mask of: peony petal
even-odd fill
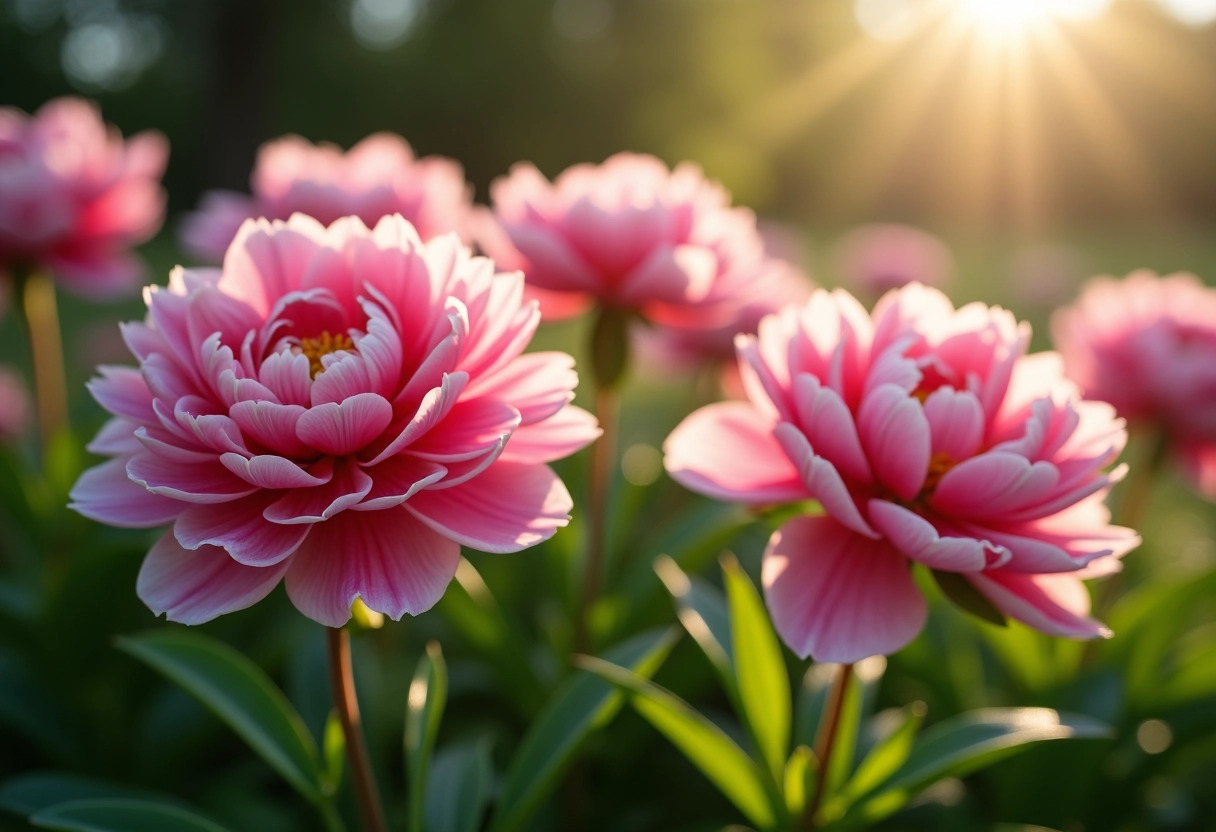
[[[400,505],[420,490],[441,481],[448,473],[448,468],[435,462],[415,458],[407,452],[387,459],[373,467],[364,469],[373,481],[372,488],[361,502],[351,508],[355,510],[362,511],[378,510]]]
[[[859,433],[878,481],[891,489],[900,499],[910,500],[917,496],[923,485],[928,471],[931,452],[930,427],[920,402],[895,385],[885,384],[879,386],[863,399],[858,416]]]
[[[802,480],[810,497],[820,502],[829,515],[855,532],[874,539],[881,537],[868,523],[862,514],[858,502],[835,467],[828,461],[816,455],[807,439],[798,428],[788,422],[783,422],[774,429],[774,434],[788,457],[801,472]]]
[[[265,518],[273,523],[290,524],[312,524],[327,520],[361,501],[371,491],[373,481],[360,467],[349,460],[344,460],[336,466],[331,479],[325,484],[310,488],[299,488],[291,490],[267,507],[264,513]]]
[[[287,570],[288,560],[270,567],[253,567],[240,564],[219,547],[205,546],[196,551],[185,550],[177,543],[172,533],[166,533],[151,549],[145,558],[137,579],[137,595],[156,615],[165,614],[169,620],[185,624],[199,624],[224,614],[252,606],[271,592]]]
[[[1034,504],[1049,495],[1059,478],[1056,467],[1048,462],[1030,463],[1026,458],[1016,454],[993,451],[966,460],[943,474],[930,500],[930,504],[935,510],[961,518],[998,518],[1012,510]]]
[[[928,396],[924,404],[924,413],[930,428],[932,453],[943,454],[955,461],[967,459],[975,454],[984,438],[985,417],[978,398],[971,392],[954,390],[948,387],[941,387]]]
[[[448,489],[420,491],[405,503],[405,508],[436,531],[472,548],[490,552],[514,552],[536,544],[552,536],[556,529],[567,525],[572,502],[564,484],[547,465],[499,461],[466,482]]]
[[[787,502],[806,499],[810,496],[796,468],[773,435],[773,427],[764,421],[754,407],[742,402],[722,402],[703,407],[686,418],[664,442],[665,467],[672,478],[687,488],[718,499],[756,504]]]
[[[220,456],[220,461],[223,465],[242,479],[261,488],[272,489],[286,489],[307,488],[324,484],[329,481],[332,475],[332,465],[328,464],[307,472],[297,464],[278,455],[257,455],[248,458],[234,453],[225,453]]]
[[[116,366],[99,366],[100,377],[90,380],[86,386],[98,403],[113,415],[123,417],[142,424],[156,422],[156,417],[152,407],[152,394],[138,369],[132,367]]]
[[[774,533],[765,552],[762,576],[766,601],[779,635],[796,654],[822,662],[852,663],[873,655],[893,653],[909,643],[920,631],[926,619],[926,605],[911,576],[908,561],[884,541],[876,541],[855,534],[828,517],[796,517]]]
[[[297,437],[296,430],[300,418],[307,409],[297,404],[282,405],[267,401],[242,401],[234,404],[229,410],[229,414],[245,438],[275,453],[294,458],[307,457],[314,452]]]
[[[219,505],[204,505],[192,506],[179,517],[174,526],[174,535],[181,546],[192,550],[211,545],[223,548],[236,561],[247,566],[266,567],[279,563],[292,554],[305,538],[310,527],[306,525],[287,526],[270,522],[263,517],[263,512],[278,495],[261,493]]]
[[[875,499],[869,502],[869,518],[874,527],[902,554],[933,569],[960,572],[975,572],[1007,562],[1011,556],[1008,550],[985,539],[944,535],[928,520],[903,507],[887,501]]]
[[[410,446],[410,452],[420,457],[444,464],[469,460],[483,456],[508,438],[519,424],[520,412],[510,405],[494,399],[481,398],[458,401],[439,423]]]
[[[127,459],[119,457],[86,470],[71,489],[69,507],[88,518],[110,525],[126,528],[153,528],[171,523],[189,504],[153,493],[131,480],[127,473]]]
[[[1037,575],[1016,573],[1004,570],[995,570],[966,576],[971,583],[1005,614],[1048,634],[1083,639],[1112,636],[1110,630],[1089,615],[1090,607],[1089,593],[1082,581],[1070,574]]]
[[[845,478],[867,484],[872,481],[872,474],[864,453],[853,417],[844,401],[836,391],[822,386],[817,378],[808,374],[801,374],[794,378],[793,389],[794,403],[800,426],[817,454],[833,464]]]
[[[503,461],[532,462],[549,462],[566,457],[582,449],[600,437],[602,433],[595,415],[569,404],[555,415],[537,423],[524,425],[514,431],[500,457]]]
[[[301,415],[297,424],[297,435],[300,440],[323,453],[340,456],[356,452],[378,437],[392,420],[392,406],[381,396],[371,393],[361,393],[344,400],[340,403],[329,402],[312,408]]]
[[[150,452],[143,452],[133,457],[127,462],[126,469],[130,479],[152,492],[190,503],[223,503],[255,492],[257,488],[236,477],[216,459],[203,463],[189,463],[167,459]]]
[[[419,615],[438,602],[455,573],[460,559],[460,545],[429,529],[400,508],[362,514],[345,514],[314,527],[302,547],[291,557],[286,579],[287,592],[293,603],[305,615],[325,625],[338,628],[350,619],[352,603],[360,597],[369,608],[398,620],[403,614]]]
[[[498,372],[478,378],[469,384],[468,395],[495,398],[508,402],[521,412],[521,425],[529,425],[554,415],[573,399],[578,379],[573,358],[562,352],[539,352],[520,356]]]

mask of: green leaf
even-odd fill
[[[457,570],[456,577],[436,606],[437,613],[473,647],[494,672],[504,691],[521,713],[530,716],[535,708],[534,703],[542,700],[546,692],[537,679],[529,662],[520,658],[527,656],[530,647],[521,636],[522,628],[507,618],[480,574],[470,562],[462,558]]]
[[[429,832],[477,832],[493,782],[493,772],[489,742],[484,740],[443,749],[434,756],[425,803],[425,829]]]
[[[859,798],[846,819],[864,824],[872,823],[901,808],[916,794],[936,781],[949,777],[960,777],[1020,751],[1037,742],[1073,738],[1103,738],[1111,736],[1110,728],[1084,716],[1064,715],[1048,708],[995,708],[969,712],[940,723],[924,733],[902,765],[884,781]]]
[[[784,814],[784,807],[774,807],[765,784],[766,776],[751,758],[719,728],[681,699],[670,692],[641,678],[624,668],[594,657],[577,657],[577,664],[596,673],[629,693],[632,707],[675,745],[753,824],[762,829],[773,829]]]
[[[791,704],[790,683],[780,645],[763,602],[755,588],[733,556],[725,556],[722,562],[730,612],[732,650],[735,660],[735,672],[742,714],[775,781],[781,782],[790,741],[791,725]]]
[[[130,637],[120,637],[117,642],[120,649],[150,666],[186,690],[226,724],[301,794],[314,803],[322,802],[323,774],[316,745],[297,712],[265,673],[250,660],[232,648],[199,633],[172,629],[153,631]]]
[[[426,646],[426,654],[419,664],[408,691],[405,732],[405,750],[408,767],[409,807],[409,829],[413,832],[423,832],[424,797],[427,793],[427,772],[447,698],[447,670],[439,644],[432,641]]]
[[[162,799],[153,793],[123,785],[67,772],[46,771],[22,775],[5,781],[0,787],[0,808],[27,817],[59,804],[85,799],[108,798]]]
[[[615,687],[592,673],[578,671],[561,686],[535,720],[520,744],[508,768],[490,828],[492,832],[511,832],[522,828],[543,799],[554,787],[560,774],[566,769],[580,744],[591,732],[607,725],[624,705],[624,697]],[[667,657],[677,637],[676,631],[666,628],[644,632],[605,651],[605,657],[643,677],[651,676]]]
[[[841,814],[858,797],[868,793],[890,777],[906,762],[912,751],[913,744],[923,722],[927,709],[923,702],[915,702],[903,709],[903,717],[893,731],[877,742],[842,789],[839,796],[842,803],[836,808]]]
[[[959,573],[936,570],[932,570],[933,577],[945,596],[955,605],[964,611],[989,623],[1003,627],[1008,626],[1008,620],[974,585]]]
[[[62,832],[226,832],[224,827],[178,806],[122,798],[98,798],[63,803],[41,811],[30,819],[31,825]]]
[[[787,809],[791,816],[798,817],[802,815],[807,804],[814,797],[818,767],[818,759],[810,748],[801,745],[795,748],[785,767],[783,781],[783,789]]]
[[[346,751],[346,738],[337,709],[331,711],[326,721],[322,741],[322,752],[325,763],[325,777],[324,790],[327,796],[331,797],[337,794],[342,780]]]
[[[735,702],[738,695],[732,650],[731,623],[725,600],[717,589],[696,576],[689,577],[669,556],[663,555],[654,560],[655,571],[675,602],[678,618],[717,671],[728,693]]]
[[[0,652],[0,726],[8,727],[32,742],[49,755],[66,764],[76,761],[80,756],[80,744],[68,727],[71,723],[70,715],[65,710],[56,691],[51,688],[43,677],[32,671],[16,655]]]

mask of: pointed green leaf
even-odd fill
[[[425,829],[429,832],[477,832],[493,782],[493,769],[490,754],[490,745],[486,740],[443,749],[434,755],[425,802]]]
[[[1063,715],[1048,708],[995,708],[969,712],[945,721],[927,730],[914,745],[907,759],[894,773],[858,800],[847,819],[860,823],[872,823],[899,809],[916,794],[933,783],[947,777],[960,777],[1027,748],[1031,744],[1045,741],[1072,738],[1102,738],[1111,736],[1110,728],[1085,716]]]
[[[915,702],[903,709],[903,716],[894,730],[874,745],[839,794],[840,803],[831,814],[843,813],[852,802],[862,795],[868,793],[890,777],[907,761],[927,710],[923,702]]]
[[[754,824],[762,829],[773,829],[784,814],[784,807],[775,807],[765,786],[765,775],[751,758],[719,728],[681,699],[670,692],[641,678],[624,668],[593,657],[577,657],[577,664],[596,673],[629,693],[631,706],[671,742]]]
[[[297,712],[265,673],[245,656],[220,642],[196,632],[168,629],[117,639],[118,647],[164,675],[187,691],[224,722],[300,793],[314,803],[322,802],[321,787],[323,775],[316,745]]]
[[[68,772],[47,771],[26,774],[6,780],[0,787],[0,808],[27,817],[56,805],[73,801],[101,798],[123,798],[172,802],[154,793],[124,785]]]
[[[725,600],[717,589],[700,578],[687,576],[670,557],[664,555],[654,560],[655,571],[675,602],[678,618],[717,671],[729,695],[736,701],[738,695],[732,650],[731,623]]]
[[[427,790],[428,767],[446,703],[447,691],[447,671],[439,644],[430,642],[412,680],[408,694],[405,736],[405,749],[408,768],[409,804],[409,829],[413,832],[422,832],[424,800]]]
[[[945,596],[955,605],[966,612],[996,626],[1007,627],[1008,623],[1006,616],[1002,613],[960,573],[932,570],[933,577]]]
[[[624,705],[624,696],[612,685],[589,672],[577,672],[561,686],[535,720],[517,750],[508,768],[490,828],[492,832],[511,832],[522,828],[543,799],[554,787],[560,774],[566,769],[580,744],[591,732],[607,725]],[[607,650],[604,656],[617,664],[628,667],[641,677],[650,677],[666,658],[677,638],[676,630],[666,628],[644,632]]]
[[[59,804],[39,812],[29,820],[33,826],[62,832],[227,832],[222,826],[180,807],[145,801],[116,798],[99,798]]]
[[[791,730],[791,705],[790,682],[780,645],[761,597],[734,557],[725,556],[722,563],[729,604],[732,652],[735,660],[735,672],[742,714],[764,759],[777,782],[781,780],[789,747]]]
[[[783,790],[787,809],[792,817],[801,816],[807,804],[814,797],[818,767],[818,759],[810,748],[801,745],[796,748],[785,766]]]
[[[336,795],[341,784],[345,762],[346,748],[346,740],[340,718],[336,709],[331,711],[326,721],[322,741],[322,750],[325,763],[325,775],[324,792],[330,797]]]

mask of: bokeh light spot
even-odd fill
[[[634,485],[643,487],[651,484],[657,480],[662,472],[662,454],[658,449],[650,445],[641,443],[630,446],[622,455],[621,464],[622,473],[627,481]]]
[[[1139,725],[1136,732],[1136,740],[1141,749],[1148,754],[1160,754],[1169,748],[1173,740],[1173,733],[1168,724],[1158,719],[1149,719]]]

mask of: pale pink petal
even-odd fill
[[[435,605],[454,576],[460,557],[459,545],[425,526],[399,507],[370,513],[345,514],[314,527],[300,549],[291,558],[285,582],[290,599],[303,614],[329,627],[340,627],[349,620],[353,602],[360,597],[368,607],[398,620],[403,614],[418,615]]]
[[[172,522],[189,504],[150,492],[146,488],[132,481],[127,473],[127,459],[118,457],[86,470],[77,481],[69,495],[72,509],[93,520],[124,528],[152,528]]]
[[[515,223],[504,223],[505,229],[513,245],[526,261],[523,269],[529,281],[542,289],[564,291],[598,292],[600,285],[596,275],[569,244],[553,231]]]
[[[174,535],[181,546],[191,550],[210,545],[224,548],[234,560],[247,566],[266,567],[278,563],[291,555],[305,538],[310,527],[306,525],[282,525],[265,520],[262,513],[275,498],[274,494],[259,493],[224,504],[192,506],[178,517],[174,525]]]
[[[928,469],[931,452],[930,427],[920,402],[895,385],[881,385],[868,395],[863,402],[858,417],[859,434],[878,480],[889,488],[899,497],[906,500],[914,498],[923,486]]]
[[[594,415],[573,405],[568,405],[556,414],[540,422],[522,426],[514,431],[500,457],[503,461],[530,462],[549,462],[569,456],[587,446],[600,437],[602,432]]]
[[[133,433],[139,424],[128,419],[119,417],[108,420],[88,444],[85,449],[93,454],[115,456],[130,456],[140,451],[143,447]]]
[[[365,470],[374,484],[363,500],[351,509],[359,511],[373,511],[400,505],[420,490],[441,481],[448,473],[448,468],[435,462],[415,458],[407,452],[389,458]]]
[[[822,386],[814,376],[803,374],[795,377],[793,388],[794,402],[800,426],[817,454],[833,464],[843,476],[868,484],[872,478],[870,466],[866,459],[852,414],[836,391]]]
[[[572,502],[564,484],[547,465],[499,461],[460,486],[441,490],[424,490],[414,495],[403,507],[437,532],[470,547],[489,552],[514,552],[548,539],[557,529],[568,524]]]
[[[242,401],[234,404],[229,410],[229,414],[247,440],[251,440],[273,452],[291,457],[307,457],[312,449],[297,437],[296,430],[300,418],[307,409],[297,404],[282,405],[266,401]]]
[[[1001,452],[990,452],[966,460],[943,474],[930,501],[934,509],[954,516],[979,518],[999,517],[1013,509],[1024,507],[1044,498],[1058,482],[1058,471],[1052,464],[1045,462],[1031,463],[1020,455]]]
[[[918,635],[927,615],[925,603],[911,576],[908,561],[885,542],[858,536],[828,517],[802,517],[789,521],[773,535],[765,552],[762,577],[766,601],[779,635],[796,654],[821,662],[852,663],[873,655],[895,653]]]
[[[482,456],[512,434],[520,420],[519,411],[504,402],[487,398],[460,400],[439,423],[410,446],[410,452],[419,457],[444,464],[463,461]]]
[[[242,479],[261,488],[279,489],[309,488],[327,483],[332,475],[332,466],[316,467],[310,471],[304,469],[294,462],[277,455],[256,455],[248,458],[234,453],[225,453],[220,456],[220,461],[223,465]]]
[[[970,392],[953,390],[947,387],[941,387],[928,396],[924,404],[924,413],[930,428],[932,453],[943,454],[953,460],[962,460],[974,455],[984,438],[985,419],[979,400]]]
[[[739,501],[752,504],[774,503],[806,499],[809,495],[799,473],[773,434],[773,426],[765,422],[754,408],[743,402],[724,402],[707,406],[691,414],[673,431],[664,444],[665,467],[673,479],[690,489],[717,499]]]
[[[774,430],[774,435],[782,447],[786,455],[800,472],[808,495],[819,502],[829,515],[855,532],[871,538],[876,538],[880,536],[866,521],[855,498],[837,469],[830,462],[816,455],[805,435],[791,423],[781,422]]]
[[[169,620],[185,624],[200,624],[224,614],[249,607],[266,597],[274,588],[287,570],[288,561],[266,567],[250,567],[236,562],[222,548],[205,546],[195,551],[184,550],[169,532],[165,534],[151,549],[145,558],[137,579],[137,595],[156,615],[165,614]]]
[[[90,392],[102,407],[114,415],[124,417],[142,424],[157,421],[152,408],[152,394],[138,369],[129,367],[102,366],[97,368],[101,377],[92,379],[87,385]]]
[[[413,416],[409,419],[391,426],[383,436],[392,437],[381,449],[377,443],[367,452],[373,456],[366,464],[374,465],[400,452],[441,422],[456,404],[468,384],[468,375],[462,372],[445,375],[440,386],[427,392]]]
[[[322,452],[336,456],[351,454],[362,449],[379,436],[392,420],[392,406],[381,396],[371,393],[360,393],[344,400],[340,403],[329,402],[312,408],[301,415],[296,427],[297,436],[301,441]]]
[[[702,301],[708,293],[718,272],[718,259],[711,250],[698,246],[687,245],[673,247],[663,246],[656,249],[650,256],[627,275],[614,294],[619,302],[630,304],[658,301],[681,304]]]
[[[870,523],[902,554],[933,569],[957,572],[976,572],[1008,561],[1011,555],[1005,548],[986,540],[970,536],[945,536],[926,519],[903,507],[884,500],[871,500],[868,506]]]
[[[324,484],[309,488],[300,488],[289,490],[265,509],[264,517],[271,522],[286,524],[310,524],[325,521],[358,503],[370,492],[373,484],[371,479],[360,467],[349,460],[343,460],[336,465],[331,479]]]
[[[151,452],[145,452],[132,457],[126,464],[127,473],[131,479],[151,492],[191,503],[223,503],[253,493],[256,488],[233,474],[216,459],[205,463],[189,463],[166,459]]]
[[[1048,634],[1083,639],[1111,636],[1110,630],[1090,616],[1090,598],[1085,585],[1071,574],[1042,575],[1022,574],[1002,570],[967,575],[968,580],[1003,613]]]

